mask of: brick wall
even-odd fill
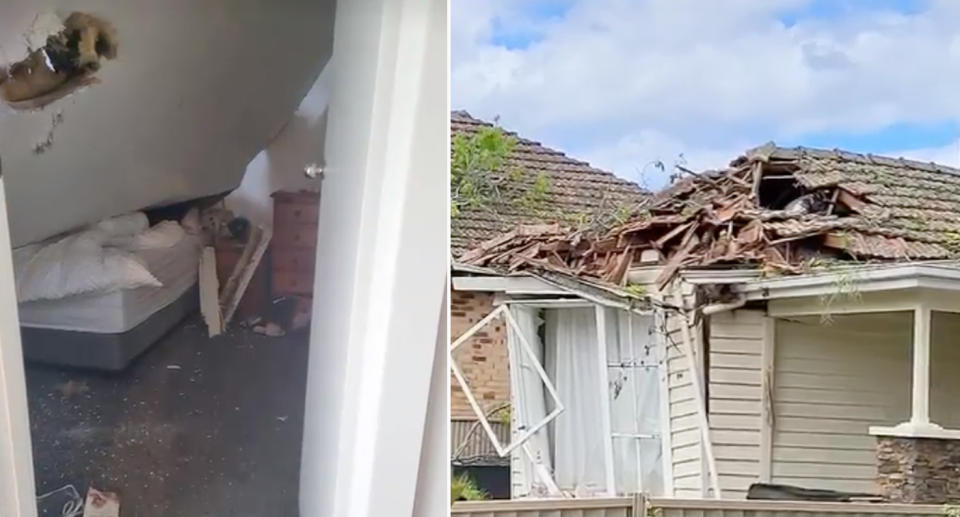
[[[509,361],[507,352],[505,323],[502,318],[496,318],[456,350],[455,359],[463,371],[473,392],[484,411],[488,411],[504,403],[508,403],[510,398],[509,383]],[[451,291],[450,307],[451,339],[456,339],[493,310],[493,293]],[[463,392],[455,379],[451,375],[451,419],[474,419],[474,414]]]

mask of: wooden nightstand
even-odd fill
[[[284,296],[297,296],[312,297],[316,251],[320,192],[279,192],[273,193],[274,205],[273,237],[271,244],[271,281],[273,298]]]

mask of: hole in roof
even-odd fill
[[[80,12],[73,12],[61,23],[46,18],[48,35],[42,45],[36,48],[28,35],[29,44],[25,58],[0,68],[0,98],[9,106],[15,109],[36,109],[41,108],[85,86],[97,82],[96,73],[100,68],[102,61],[116,58],[118,46],[116,32],[112,24],[98,17]],[[35,26],[31,30],[33,37],[42,29]]]

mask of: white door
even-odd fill
[[[437,331],[446,285],[448,216],[447,199],[448,114],[446,72],[446,2],[442,0],[356,0],[339,2],[334,36],[333,77],[325,153],[327,161],[322,193],[300,490],[302,515],[365,517],[381,515],[412,516],[420,468],[432,369],[436,354]],[[444,483],[437,483],[433,496],[446,501]],[[446,504],[429,507],[445,513]],[[423,500],[416,511],[425,512]]]
[[[5,191],[2,176],[0,176],[0,509],[4,517],[35,517],[37,513],[35,498],[35,486],[22,351],[15,290]]]

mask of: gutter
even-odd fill
[[[740,293],[737,299],[731,302],[713,304],[702,307],[701,314],[705,316],[713,315],[719,313],[735,310],[744,307],[748,300],[746,294]]]

